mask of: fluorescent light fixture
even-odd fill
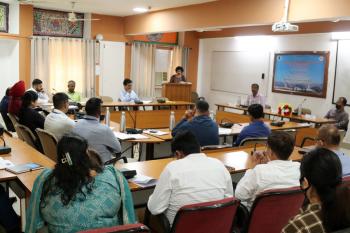
[[[350,33],[349,31],[347,32],[332,32],[331,34],[332,40],[346,40],[348,39],[349,41],[350,37]]]
[[[144,13],[148,11],[148,9],[143,7],[136,7],[132,9],[134,10],[132,11],[140,13]]]

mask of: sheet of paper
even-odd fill
[[[134,183],[142,187],[146,187],[155,186],[157,182],[157,179],[155,179],[151,177],[139,174],[134,177],[130,179],[129,180],[129,181]]]
[[[147,139],[148,137],[144,135],[140,134],[129,134],[118,132],[114,132],[114,134],[117,138],[121,140],[136,139]]]
[[[10,167],[15,165],[11,162],[12,161],[6,160],[4,159],[0,157],[0,169],[4,169]]]
[[[161,136],[169,134],[169,132],[159,131],[161,130],[148,129],[150,130],[145,130],[142,132],[149,134],[159,136]]]
[[[228,135],[232,134],[232,129],[230,128],[221,128],[220,126],[219,131],[219,135]]]
[[[299,126],[311,126],[311,124],[307,123],[298,123]]]

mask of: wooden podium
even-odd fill
[[[182,101],[191,102],[191,92],[192,84],[190,83],[163,83],[162,86],[162,96],[167,98],[171,101]]]

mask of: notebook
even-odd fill
[[[40,169],[43,169],[43,166],[39,164],[35,163],[27,163],[25,164],[17,165],[5,168],[5,170],[6,170],[12,173],[17,174],[23,173]]]

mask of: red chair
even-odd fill
[[[258,195],[253,204],[250,215],[247,233],[280,233],[282,229],[288,222],[288,220],[298,214],[301,207],[305,198],[303,193],[299,187],[293,187],[293,188],[270,190],[268,190]]]
[[[176,215],[171,229],[168,221],[164,214],[160,217],[157,215],[160,222],[162,228],[161,232],[182,233],[231,233],[233,228],[233,223],[236,213],[238,207],[240,202],[234,198],[231,197],[216,201],[187,205],[180,208]],[[146,225],[150,218],[149,216],[148,216],[146,210],[145,223]]]
[[[139,233],[137,232],[149,233],[150,231],[148,227],[142,224],[127,224],[129,225],[124,225],[106,228],[95,229],[83,231],[77,232],[80,233]]]
[[[344,178],[343,176],[342,183],[350,187],[350,176],[345,176]]]

